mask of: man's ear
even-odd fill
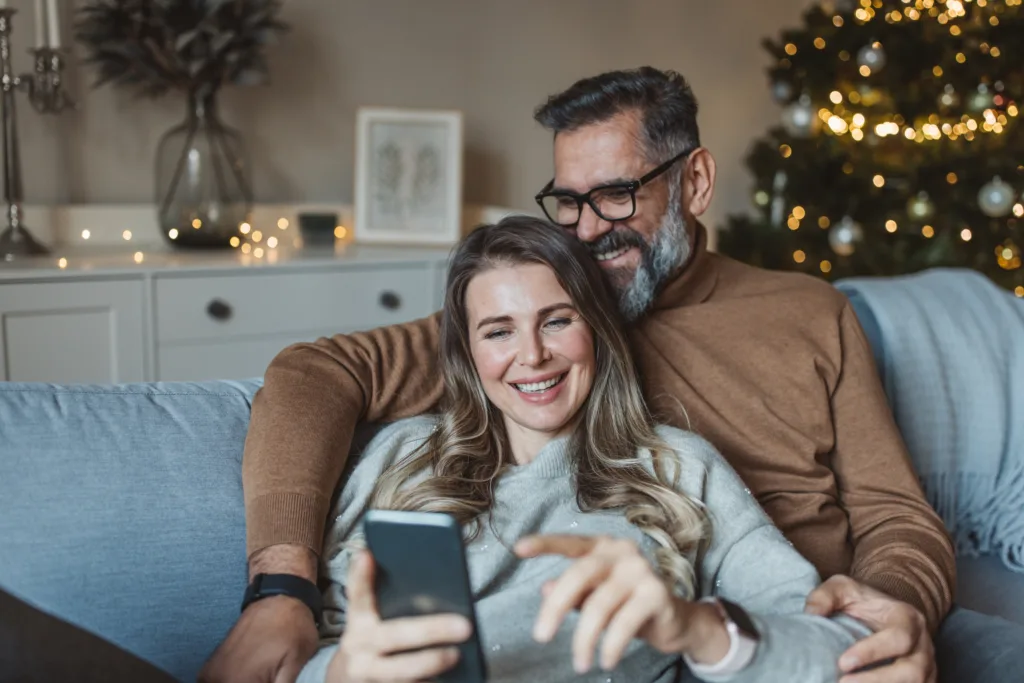
[[[707,211],[713,198],[716,178],[716,163],[710,152],[706,148],[700,147],[689,156],[683,176],[683,196],[684,204],[691,215],[699,217]]]

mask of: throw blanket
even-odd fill
[[[894,278],[853,278],[836,284],[843,292],[859,294],[877,319],[884,358],[882,377],[889,400],[928,499],[942,517],[954,539],[959,554],[996,554],[1013,571],[1024,572],[1024,302],[972,270],[935,269],[914,275]]]

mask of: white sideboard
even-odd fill
[[[174,251],[168,248],[145,251],[84,250],[0,264],[0,380],[66,383],[108,383],[249,378],[261,376],[274,355],[290,343],[401,322],[428,315],[441,307],[448,248],[394,248],[337,244],[333,247],[278,250],[261,259],[233,250],[213,252]]]

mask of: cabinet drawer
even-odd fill
[[[155,284],[156,336],[158,343],[269,335],[325,329],[366,329],[403,322],[428,315],[434,310],[434,274],[429,264],[325,272],[266,273],[178,278],[158,278]]]

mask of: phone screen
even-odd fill
[[[384,619],[440,614],[457,614],[468,618],[473,626],[473,636],[460,646],[460,656],[458,664],[438,679],[444,683],[485,683],[486,667],[480,644],[461,530],[457,522],[451,516],[439,513],[371,510],[364,516],[363,525],[368,548],[374,558],[376,566],[375,588],[379,615]]]

